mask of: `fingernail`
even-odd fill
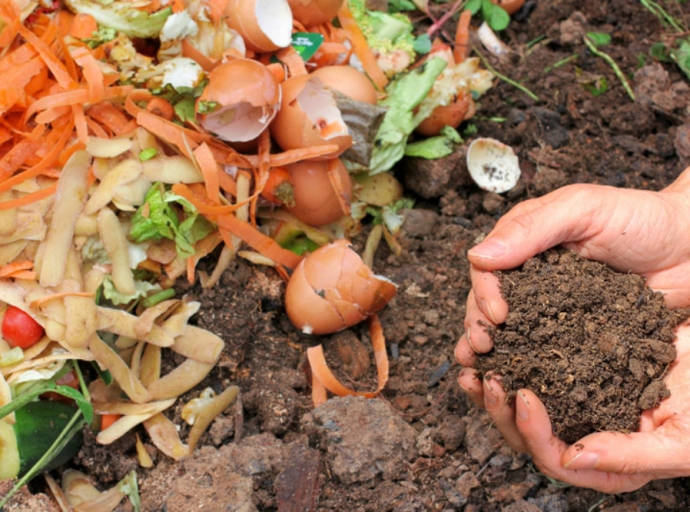
[[[498,401],[498,395],[495,393],[490,384],[491,376],[489,375],[484,375],[485,400],[486,404],[492,406],[496,405]]]
[[[529,403],[525,395],[520,391],[518,391],[517,394],[520,398],[522,402],[521,406],[516,407],[517,411],[517,415],[519,419],[524,421],[529,418]]]
[[[482,242],[468,251],[468,256],[475,258],[479,258],[489,260],[494,260],[499,258],[505,254],[507,250],[507,248],[503,241],[492,238]]]
[[[485,299],[481,299],[480,304],[480,308],[482,311],[486,313],[489,318],[494,324],[498,324],[490,302]]]
[[[600,458],[598,454],[593,452],[581,452],[571,459],[571,460],[564,464],[565,469],[577,470],[596,469],[598,465]]]
[[[475,347],[474,347],[472,343],[471,336],[470,331],[471,333],[471,329],[472,328],[468,327],[465,332],[468,343],[472,350],[476,353],[477,353],[477,351]]]

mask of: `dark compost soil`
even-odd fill
[[[219,364],[201,385],[178,403],[173,420],[179,424],[180,405],[209,385],[220,389],[236,383],[242,390],[240,402],[215,421],[194,456],[177,464],[152,450],[156,464],[153,469],[138,469],[143,508],[147,511],[434,511],[636,511],[687,510],[690,506],[690,490],[687,478],[653,482],[638,491],[616,496],[560,485],[535,471],[528,458],[509,450],[485,413],[470,404],[457,385],[458,366],[451,354],[462,331],[466,297],[470,289],[466,252],[515,204],[570,183],[581,182],[658,190],[670,184],[690,160],[689,81],[672,62],[656,62],[649,50],[665,37],[664,27],[636,0],[529,0],[502,36],[514,53],[499,59],[482,52],[496,70],[538,95],[538,102],[501,79],[484,95],[473,123],[479,136],[494,137],[516,149],[523,175],[516,188],[503,195],[484,192],[471,183],[464,162],[465,145],[443,161],[405,160],[395,172],[417,204],[409,211],[400,241],[405,250],[396,257],[383,245],[376,254],[374,270],[398,283],[398,294],[380,314],[391,360],[390,380],[379,399],[336,398],[313,410],[305,367],[305,350],[323,342],[329,362],[343,381],[359,389],[375,389],[375,374],[365,326],[357,326],[338,337],[307,337],[290,325],[282,305],[283,282],[274,272],[238,260],[212,291],[194,287],[185,292],[203,304],[194,321],[222,336],[227,344]],[[106,448],[89,441],[73,463],[106,489],[137,465],[132,435]],[[603,48],[630,80],[637,97],[633,103],[608,63],[591,53],[581,39],[586,31],[610,33],[613,42]],[[24,493],[7,510],[48,510],[43,496]],[[690,3],[663,2],[675,16],[690,19]],[[605,77],[608,89],[596,97],[586,85],[601,82]],[[352,241],[361,253],[368,229]],[[668,331],[660,337],[639,333],[638,338],[668,340]],[[438,4],[438,16],[455,2]],[[43,491],[38,478],[29,491]],[[452,22],[444,30],[453,35]]]
[[[494,371],[501,375],[504,388],[512,399],[519,388],[530,388],[538,394],[549,411],[554,433],[570,444],[593,432],[607,430],[628,432],[637,430],[641,412],[654,407],[670,394],[663,381],[666,369],[676,356],[673,344],[675,327],[687,318],[687,312],[667,310],[661,294],[650,289],[640,276],[616,272],[600,263],[585,260],[566,250],[551,250],[528,261],[518,269],[498,273],[502,294],[508,303],[510,312],[504,324],[491,329],[494,348],[490,353],[478,357],[477,368],[484,373]]]

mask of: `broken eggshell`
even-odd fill
[[[332,92],[324,86],[320,78],[305,74],[292,77],[282,83],[282,99],[280,109],[270,126],[271,134],[276,143],[284,150],[307,148],[328,145],[338,145],[337,151],[320,158],[329,159],[338,156],[352,145],[352,138],[339,110]]]
[[[396,285],[384,277],[375,275],[352,248],[348,240],[341,239],[324,246],[305,257],[295,269],[287,285],[285,296],[285,306],[288,316],[293,324],[304,333],[317,335],[333,333],[350,327],[364,320],[384,307],[396,293],[397,289]]]
[[[294,206],[284,206],[287,210],[299,220],[314,226],[322,226],[338,220],[347,213],[343,209],[343,204],[350,205],[353,186],[350,176],[345,166],[339,158],[328,161],[305,160],[286,166],[291,176]],[[339,198],[329,173],[330,165],[336,174],[342,188],[343,197]]]
[[[466,159],[469,173],[477,185],[482,189],[490,192],[501,193],[509,191],[517,184],[521,173],[517,156],[511,147],[491,138],[477,138],[469,146]]]
[[[230,142],[245,142],[256,138],[269,124],[275,117],[280,105],[281,97],[280,85],[275,77],[263,64],[251,59],[235,59],[216,67],[208,76],[209,82],[203,93],[198,99],[196,108],[200,123],[205,129],[217,135],[220,139]]]
[[[306,27],[317,25],[332,21],[337,15],[343,3],[343,0],[287,0],[290,6],[293,14],[294,19]]]
[[[226,20],[227,25],[238,32],[243,38],[248,49],[258,53],[268,52],[287,47],[291,43],[293,18],[291,8],[286,0],[229,0],[225,8]]]

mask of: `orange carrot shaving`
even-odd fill
[[[88,103],[98,103],[104,98],[105,92],[103,72],[97,61],[87,47],[81,47],[74,50],[73,57],[76,63],[81,66],[83,75],[88,85],[89,96]]]
[[[283,248],[274,240],[261,232],[250,224],[239,220],[233,215],[221,215],[218,220],[218,226],[241,239],[256,251],[272,260],[277,264],[294,269],[302,258],[291,251]],[[232,241],[223,236],[224,240],[231,248],[233,246]]]
[[[218,172],[219,184],[221,189],[235,197],[237,196],[237,188],[236,181],[228,174],[222,170]]]
[[[359,59],[366,73],[381,92],[389,82],[387,78],[379,66],[375,56],[368,44],[366,38],[357,24],[348,6],[347,2],[344,2],[338,14],[338,19],[343,29],[346,33],[352,45],[354,53]]]
[[[103,414],[99,415],[100,417],[100,432],[106,429],[112,425],[121,418],[122,418],[122,414],[117,414],[111,413],[113,414]]]
[[[8,275],[7,277],[16,279],[31,280],[36,280],[36,271],[20,270]]]
[[[377,371],[377,389],[372,392],[357,392],[343,385],[332,372],[326,362],[322,345],[312,347],[307,350],[307,357],[310,364],[312,375],[312,396],[316,405],[323,403],[325,394],[322,387],[340,397],[350,395],[374,398],[385,386],[388,380],[389,370],[389,364],[387,356],[383,331],[378,315],[374,314],[368,318],[369,332],[374,353]]]
[[[29,270],[33,268],[33,262],[29,260],[22,260],[24,261],[12,262],[0,267],[0,278],[8,276],[18,271]]]
[[[198,145],[195,141],[190,139],[187,135],[187,130],[173,123],[153,114],[146,112],[141,112],[137,117],[138,124],[143,127],[163,141],[174,146],[182,154],[188,158],[192,159],[192,155],[191,150],[195,149]]]
[[[219,167],[210,150],[209,146],[203,142],[198,148],[193,151],[194,156],[197,164],[204,177],[205,186],[207,195],[210,201],[215,204],[219,204],[220,188],[218,175],[220,171]]]
[[[68,296],[77,297],[83,297],[90,298],[94,297],[94,294],[89,292],[71,292],[61,292],[48,295],[39,298],[34,300],[30,304],[30,308],[35,308],[39,307],[48,302],[53,300],[63,298]]]
[[[145,110],[150,113],[158,116],[166,120],[171,121],[174,116],[174,109],[172,105],[168,101],[163,98],[158,97],[154,97],[148,102]]]
[[[467,57],[469,50],[469,29],[472,13],[468,10],[463,10],[460,16],[457,27],[455,37],[455,45],[453,51],[454,59],[456,64],[463,62]]]
[[[214,223],[217,216],[235,212],[247,203],[247,201],[230,205],[214,205],[207,196],[198,193],[192,188],[195,184],[188,185],[180,184],[174,184],[172,187],[172,192],[183,197],[193,204],[198,211],[200,213]]]
[[[294,204],[292,184],[292,178],[288,169],[283,166],[270,168],[269,176],[261,193],[262,197],[275,204]]]
[[[90,106],[86,112],[87,116],[108,128],[116,135],[122,135],[131,131],[136,127],[136,121],[128,118],[121,110],[111,103],[106,101],[102,101],[94,105]]]
[[[72,37],[79,39],[87,39],[92,37],[94,33],[98,31],[97,23],[94,17],[88,14],[77,13],[71,21],[69,33]]]

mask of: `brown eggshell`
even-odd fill
[[[372,104],[377,104],[378,97],[375,87],[369,78],[363,73],[351,66],[347,65],[339,65],[337,66],[325,66],[317,69],[311,73],[311,77],[318,77],[326,87],[336,90],[354,100]]]
[[[356,324],[383,308],[396,292],[396,286],[384,278],[375,275],[352,248],[347,240],[339,240],[318,249],[303,259],[293,273],[287,286],[285,297],[285,305],[288,316],[294,325],[305,332],[313,334],[326,334],[336,332]]]
[[[468,119],[475,113],[475,106],[471,97],[468,93],[464,93],[457,96],[456,100],[448,105],[441,105],[435,108],[430,116],[428,117],[416,128],[416,132],[427,137],[438,135],[442,128],[447,125],[456,128],[460,125],[463,120]]]
[[[213,112],[200,116],[202,126],[218,135],[223,140],[234,142],[244,142],[254,139],[267,127],[279,109],[281,97],[281,90],[278,81],[265,65],[251,59],[234,59],[213,69],[208,76],[209,83],[198,100],[197,107],[203,102],[214,102],[219,104]],[[230,112],[236,109],[250,108],[254,114],[241,120],[244,124],[232,126],[242,116],[236,116]]]
[[[511,15],[518,11],[524,4],[526,0],[490,0],[494,3],[498,5],[504,9],[510,15]]]
[[[268,52],[289,46],[291,42],[292,24],[292,12],[287,0],[229,0],[225,8],[226,24],[231,28],[237,31],[243,38],[248,49],[258,53]]]
[[[292,178],[294,206],[287,208],[296,218],[308,224],[316,226],[322,226],[338,220],[345,214],[332,183],[328,173],[328,161],[306,160],[287,166]],[[341,160],[337,159],[333,161],[345,193],[344,201],[349,204],[352,193],[352,181],[348,172]]]
[[[326,145],[337,145],[337,151],[320,159],[329,159],[338,156],[352,145],[352,138],[343,120],[332,93],[324,87],[320,80],[307,74],[291,77],[282,84],[282,98],[280,110],[271,124],[271,134],[276,143],[284,150],[308,148]]]
[[[308,27],[332,21],[337,15],[344,0],[287,0],[290,6],[295,20],[296,20],[306,27]]]

